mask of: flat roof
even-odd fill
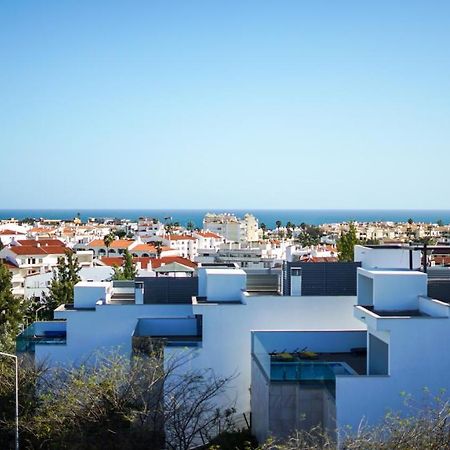
[[[378,275],[388,275],[411,276],[427,276],[427,274],[423,272],[417,271],[419,270],[401,269],[372,269],[358,268],[358,272],[369,273],[367,274]]]
[[[77,287],[106,287],[112,284],[111,283],[110,281],[80,281],[74,286]]]
[[[228,275],[235,275],[237,274],[242,275],[246,275],[246,273],[244,270],[240,269],[228,268],[230,269],[220,268],[208,268],[204,270],[207,274]]]

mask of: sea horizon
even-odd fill
[[[234,208],[196,208],[186,209],[168,208],[164,209],[158,208],[153,209],[145,208],[140,209],[134,208],[18,208],[14,209],[0,209],[0,220],[13,219],[21,220],[26,218],[43,219],[53,219],[70,220],[80,215],[81,220],[85,221],[89,218],[104,219],[123,219],[135,221],[140,217],[150,217],[162,220],[169,217],[175,222],[185,225],[190,221],[194,222],[195,226],[201,227],[203,218],[206,213],[230,213],[241,217],[246,213],[252,213],[262,223],[269,227],[275,227],[275,223],[278,219],[284,224],[289,221],[295,224],[305,223],[316,225],[349,221],[368,222],[405,222],[410,218],[416,222],[435,223],[440,220],[446,224],[450,223],[450,209],[322,209],[304,209],[286,208],[282,209]]]

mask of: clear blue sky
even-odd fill
[[[450,1],[446,1],[247,0],[113,1],[26,1],[0,1],[0,144],[1,166],[0,208],[450,208],[448,174],[450,159]]]

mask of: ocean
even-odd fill
[[[0,209],[0,219],[7,219],[11,218],[22,219],[29,217],[34,218],[57,219],[69,220],[74,218],[79,213],[83,222],[89,218],[115,218],[128,219],[134,221],[143,216],[161,219],[168,217],[184,226],[190,221],[194,222],[195,226],[201,227],[203,218],[207,212],[216,213],[226,212],[235,214],[241,218],[245,213],[252,213],[258,218],[260,223],[265,223],[267,227],[274,228],[277,220],[285,224],[289,221],[295,224],[305,223],[316,225],[354,220],[364,222],[383,221],[406,222],[410,217],[416,222],[434,223],[441,220],[446,224],[450,224],[450,210],[346,210],[342,209],[330,210],[314,210],[288,209],[246,210],[238,209],[230,210],[214,209],[126,209]]]

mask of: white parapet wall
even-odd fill
[[[102,301],[106,301],[110,294],[112,283],[110,282],[80,282],[75,285],[74,290],[74,307],[80,309],[95,308],[97,302],[101,300]]]
[[[205,281],[206,285],[206,297],[209,302],[218,302],[237,301],[241,299],[241,293],[246,287],[246,272],[240,269],[205,269],[206,275]]]
[[[402,248],[372,248],[359,245],[354,246],[354,262],[361,262],[361,267],[365,269],[410,269],[410,250]],[[414,270],[420,268],[421,264],[421,250],[411,250],[412,254],[412,265]]]

